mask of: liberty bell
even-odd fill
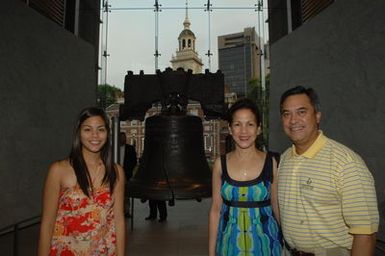
[[[204,150],[202,121],[200,117],[187,114],[188,94],[194,94],[192,89],[201,79],[195,79],[190,70],[186,73],[182,70],[172,71],[168,69],[163,73],[158,71],[155,77],[147,77],[141,74],[141,78],[130,73],[126,77],[125,90],[135,93],[134,89],[128,86],[143,81],[143,87],[148,86],[151,79],[160,89],[160,94],[154,97],[161,97],[161,113],[147,118],[145,122],[145,134],[143,155],[140,160],[138,170],[134,176],[127,184],[127,192],[130,197],[143,199],[166,200],[172,202],[176,199],[199,199],[211,196],[211,172],[206,159]],[[142,106],[122,105],[120,111],[124,118],[131,115],[141,120],[142,109],[149,107],[149,102],[143,102]],[[218,105],[213,104],[209,107],[212,115],[218,109]],[[127,114],[129,108],[131,112]],[[200,94],[205,93],[201,90]]]
[[[175,93],[170,96],[170,105],[166,105],[160,114],[150,117],[146,119],[144,149],[137,174],[129,183],[128,188],[129,193],[134,197],[149,198],[159,200],[188,199],[194,198],[198,199],[211,196],[211,172],[205,157],[203,142],[203,131],[202,122],[199,117],[187,115],[180,103],[180,94]]]

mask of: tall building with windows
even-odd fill
[[[255,27],[248,27],[242,32],[224,35],[218,37],[218,63],[219,69],[225,74],[225,82],[229,87],[231,91],[236,93],[238,97],[242,97],[246,96],[249,82],[251,79],[260,79],[260,57],[259,38],[255,31]]]

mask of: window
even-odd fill
[[[212,130],[212,127],[209,125],[205,125],[204,127],[204,131],[207,132]]]
[[[191,115],[198,116],[198,110],[196,109],[192,109],[189,111]]]
[[[212,136],[210,135],[205,135],[204,138],[204,146],[205,150],[207,150],[211,151],[212,149],[213,144],[212,141]]]

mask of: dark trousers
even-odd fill
[[[159,218],[162,219],[166,219],[167,217],[167,212],[166,201],[158,200],[149,200],[150,216],[151,217],[156,218],[157,216],[157,212],[159,209]]]

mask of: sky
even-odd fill
[[[99,83],[106,83],[124,90],[124,77],[129,70],[137,74],[143,69],[144,74],[155,74],[155,35],[156,27],[154,7],[155,0],[107,0],[110,7],[110,13],[102,12],[101,39],[101,56],[105,49],[108,56],[99,59],[101,70],[99,76]],[[255,27],[256,31],[264,35],[264,43],[268,40],[268,32],[266,23],[259,28],[259,20],[267,21],[267,0],[263,0],[263,12],[255,11],[257,0],[211,0],[212,9],[209,22],[208,12],[204,10],[208,0],[188,0],[188,16],[191,24],[190,28],[196,37],[196,50],[204,65],[202,69],[209,69],[209,60],[206,54],[209,49],[212,54],[210,62],[210,72],[216,72],[218,67],[217,36],[241,32],[247,27]],[[184,29],[183,24],[186,13],[186,0],[158,0],[161,10],[158,16],[158,52],[161,54],[158,59],[158,68],[162,71],[171,66],[170,60],[177,50],[179,33]]]

